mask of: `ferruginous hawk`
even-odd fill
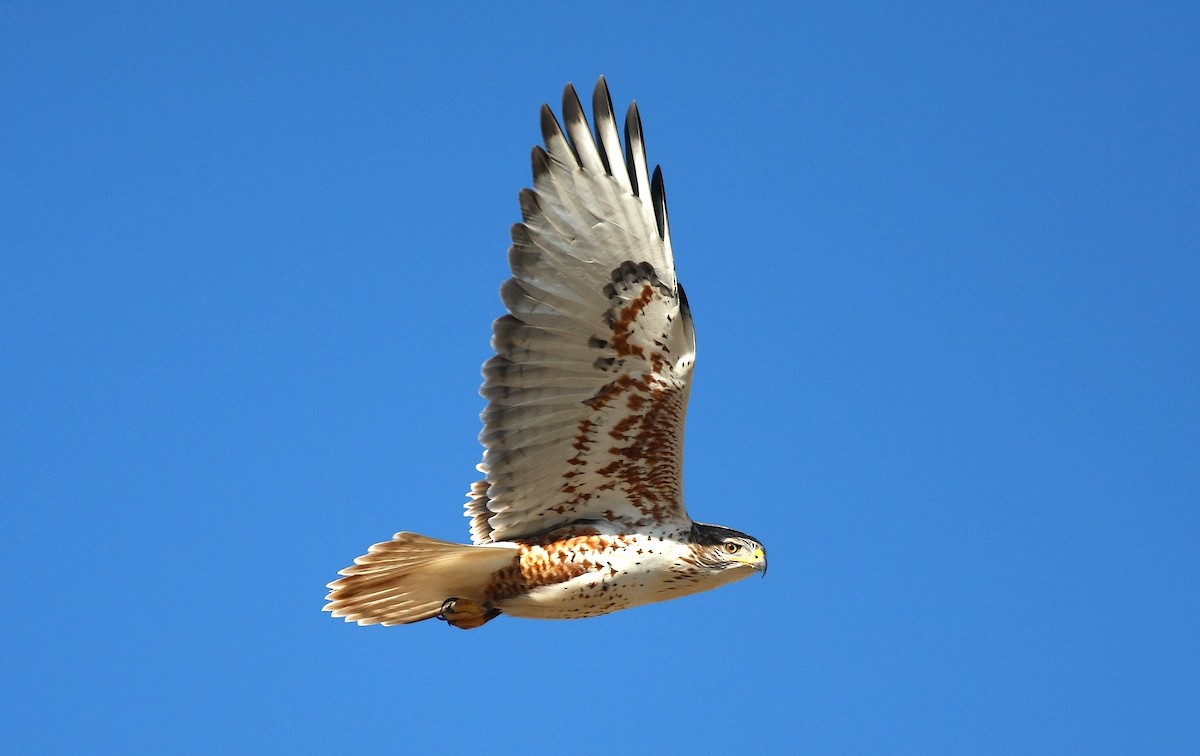
[[[466,506],[474,545],[460,545],[405,531],[372,547],[330,585],[325,610],[360,624],[405,624],[436,617],[463,629],[477,628],[500,614],[543,619],[585,618],[714,588],[767,570],[765,549],[759,541],[734,529],[692,522],[684,506],[682,472],[684,424],[695,358],[694,331],[687,300],[677,281],[661,170],[648,171],[638,107],[631,105],[625,120],[624,152],[607,86],[601,77],[593,95],[594,136],[573,86],[567,85],[563,98],[564,132],[548,105],[541,109],[544,146],[532,150],[533,188],[519,193],[523,221],[513,226],[509,260],[513,276],[500,289],[508,314],[495,321],[492,345],[497,353],[484,364],[483,479],[472,486]]]

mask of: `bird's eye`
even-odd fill
[[[740,545],[734,542],[724,542],[724,549],[727,553],[732,554],[736,553],[741,549]]]

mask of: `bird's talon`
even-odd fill
[[[435,618],[444,621],[449,621],[447,615],[454,615],[458,599],[456,597],[452,597],[445,600]]]

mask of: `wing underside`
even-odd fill
[[[627,113],[624,155],[606,84],[601,78],[592,101],[597,132],[593,135],[573,87],[564,92],[565,133],[547,106],[541,111],[545,147],[533,149],[534,188],[520,193],[523,221],[513,226],[509,258],[513,276],[500,291],[509,313],[495,322],[492,344],[497,354],[484,365],[484,458],[480,468],[487,477],[473,487],[467,508],[475,543],[528,538],[569,527],[627,531],[674,531],[691,526],[683,504],[682,463],[684,422],[695,355],[694,331],[684,295],[676,280],[661,172],[648,173],[636,104]]]

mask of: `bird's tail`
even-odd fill
[[[518,547],[507,544],[469,546],[429,538],[415,533],[400,532],[390,541],[375,544],[351,566],[339,572],[343,577],[328,584],[330,591],[324,611],[362,625],[375,624],[390,625],[411,623],[438,616],[448,598],[457,598],[463,604],[485,604],[484,591],[496,572],[517,562]],[[459,626],[477,626],[494,616],[495,612],[475,624]]]

